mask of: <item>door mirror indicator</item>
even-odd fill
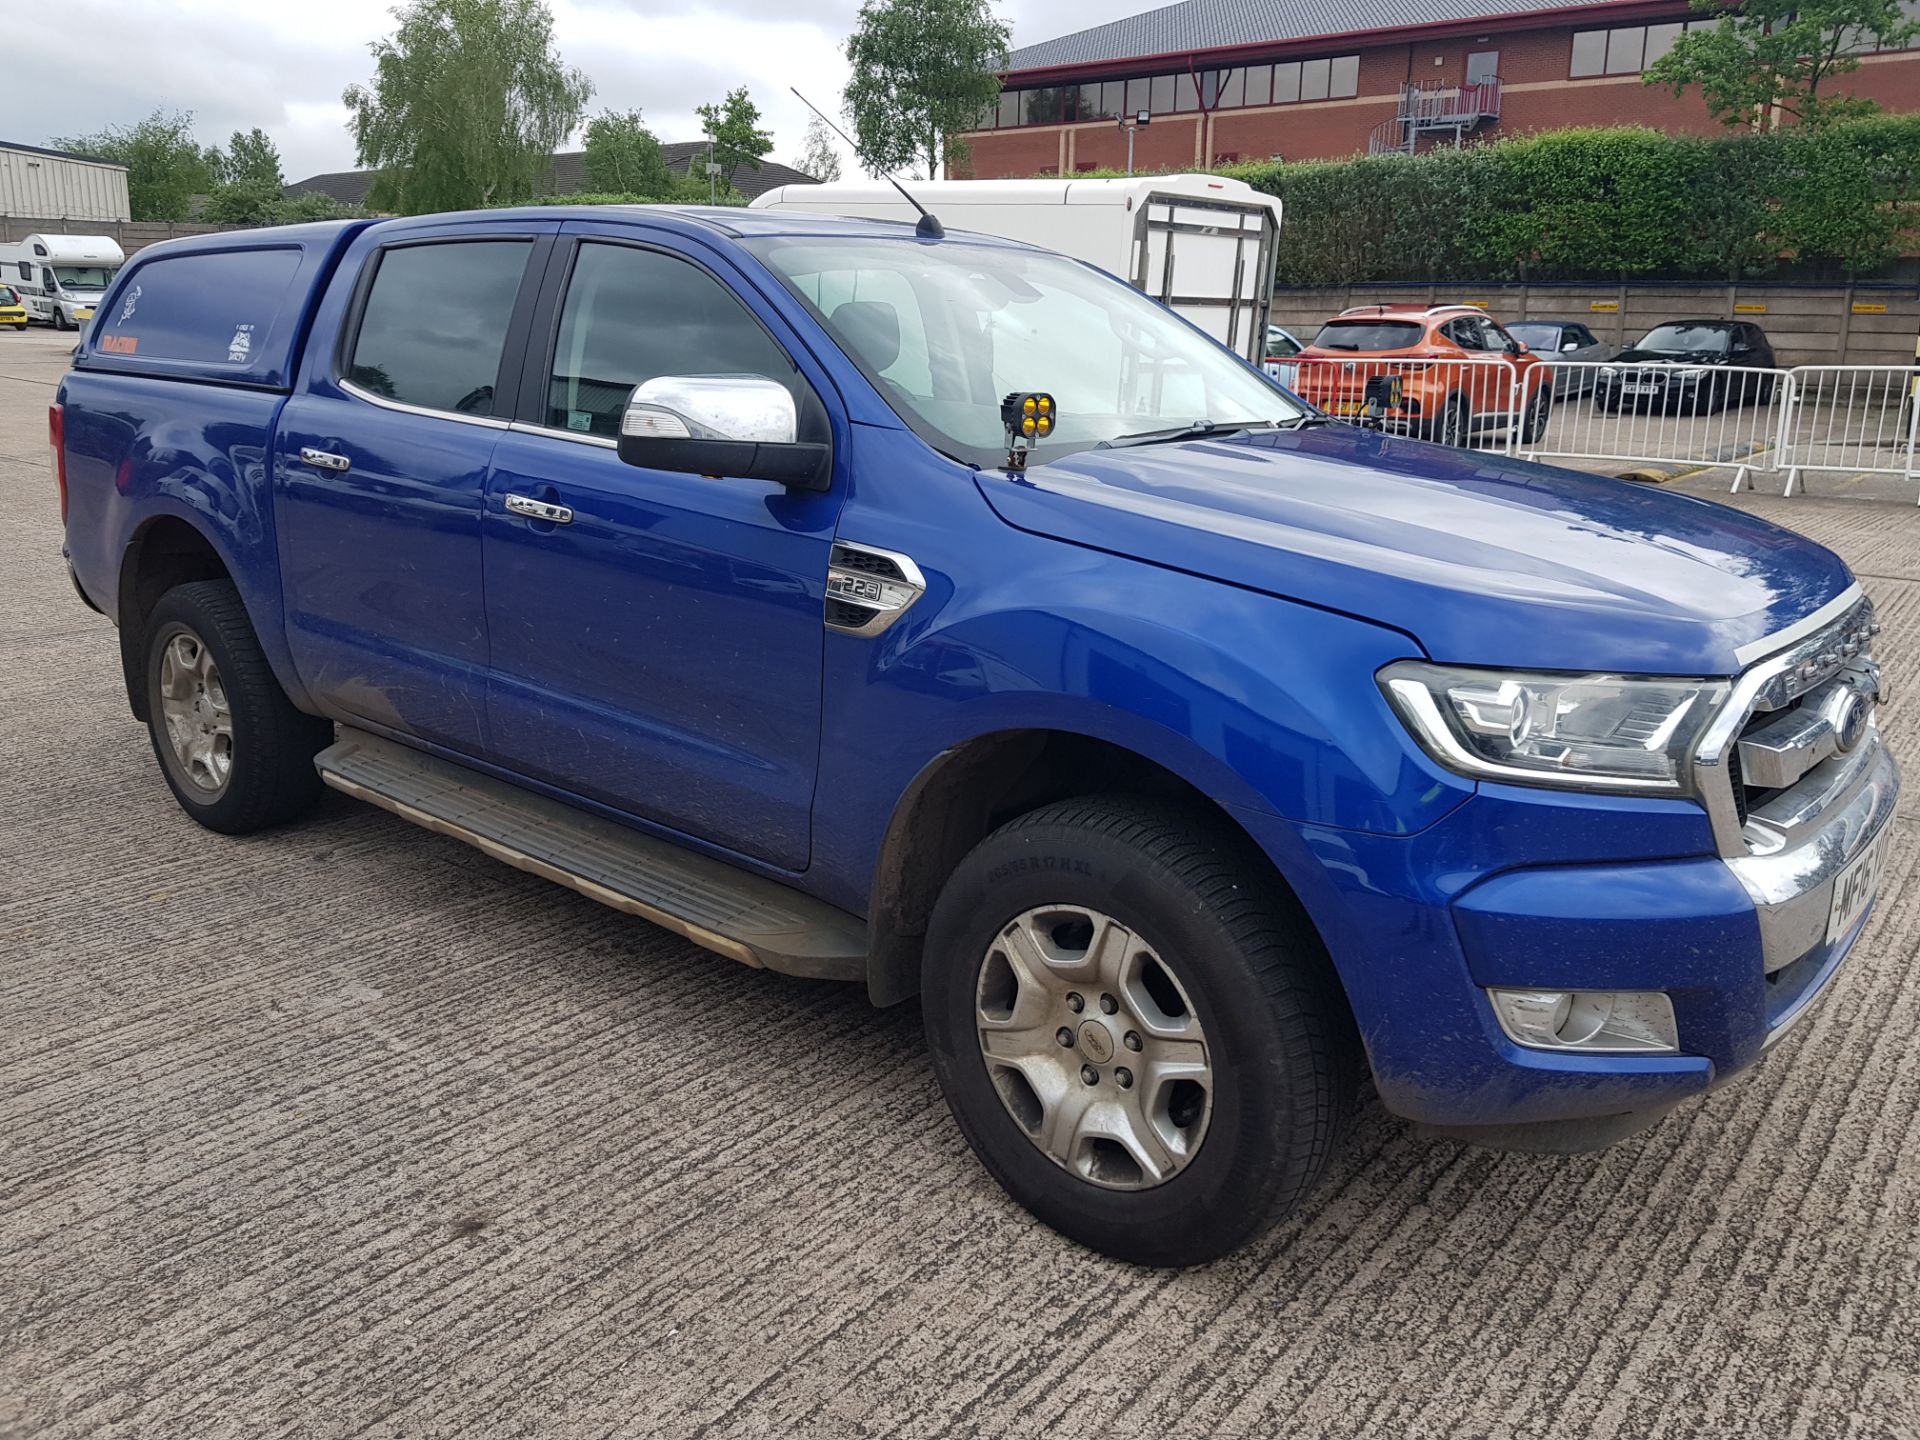
[[[774,380],[755,375],[659,376],[634,387],[622,416],[617,449],[622,460],[635,466],[710,476],[763,479],[803,489],[825,490],[830,482],[830,446],[798,441],[798,412],[791,389]]]

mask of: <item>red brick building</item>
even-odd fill
[[[1152,120],[1134,136],[1136,169],[1199,168],[1236,161],[1341,157],[1584,124],[1646,123],[1674,133],[1718,131],[1695,91],[1681,97],[1642,84],[1641,71],[1667,49],[1693,18],[1682,0],[1186,0],[1180,3],[1013,51],[992,123],[968,135],[971,163],[954,171],[988,179],[1125,166],[1128,140],[1117,120],[1147,109]],[[1836,82],[1839,88],[1878,100],[1889,111],[1920,111],[1919,45],[1899,51],[1863,53],[1859,71]]]

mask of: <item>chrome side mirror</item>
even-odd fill
[[[830,484],[831,454],[829,445],[800,441],[797,407],[792,389],[769,378],[755,375],[659,376],[634,387],[622,416],[617,444],[622,461],[640,467],[712,476],[764,479],[798,488],[824,490]]]
[[[660,376],[644,382],[632,391],[622,423],[622,434],[661,439],[693,439],[785,444],[797,440],[797,415],[792,393],[787,387],[765,377],[745,375],[714,375],[710,376]]]

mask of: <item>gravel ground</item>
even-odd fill
[[[1916,801],[1907,804],[1877,918],[1821,1008],[1747,1080],[1597,1157],[1507,1157],[1417,1141],[1375,1104],[1310,1206],[1259,1244],[1209,1269],[1144,1272],[1076,1250],[1007,1202],[967,1153],[932,1084],[912,1008],[876,1014],[854,991],[751,972],[339,796],[295,830],[237,841],[199,831],[177,811],[123,702],[111,627],[77,604],[62,572],[43,421],[65,348],[39,330],[0,346],[0,897],[0,1433],[56,1436],[991,1435],[1046,1432],[1223,1436],[1914,1436],[1920,1433],[1920,1084]],[[1836,547],[1880,600],[1895,694],[1888,726],[1914,777],[1920,510],[1886,499],[1738,497]]]

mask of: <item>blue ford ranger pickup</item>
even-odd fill
[[[225,234],[152,246],[121,270],[49,417],[71,569],[82,598],[117,622],[127,694],[180,806],[209,829],[239,834],[298,818],[327,784],[753,966],[864,984],[879,1005],[920,997],[932,1064],[960,1128],[998,1182],[1047,1224],[1114,1256],[1174,1265],[1221,1255],[1300,1202],[1329,1162],[1364,1083],[1422,1131],[1518,1149],[1589,1149],[1633,1132],[1757,1062],[1833,980],[1873,903],[1899,778],[1878,731],[1873,608],[1837,557],[1788,531],[1696,499],[1331,423],[1184,321],[1099,270],[1027,246],[888,223],[739,210],[538,208]]]

